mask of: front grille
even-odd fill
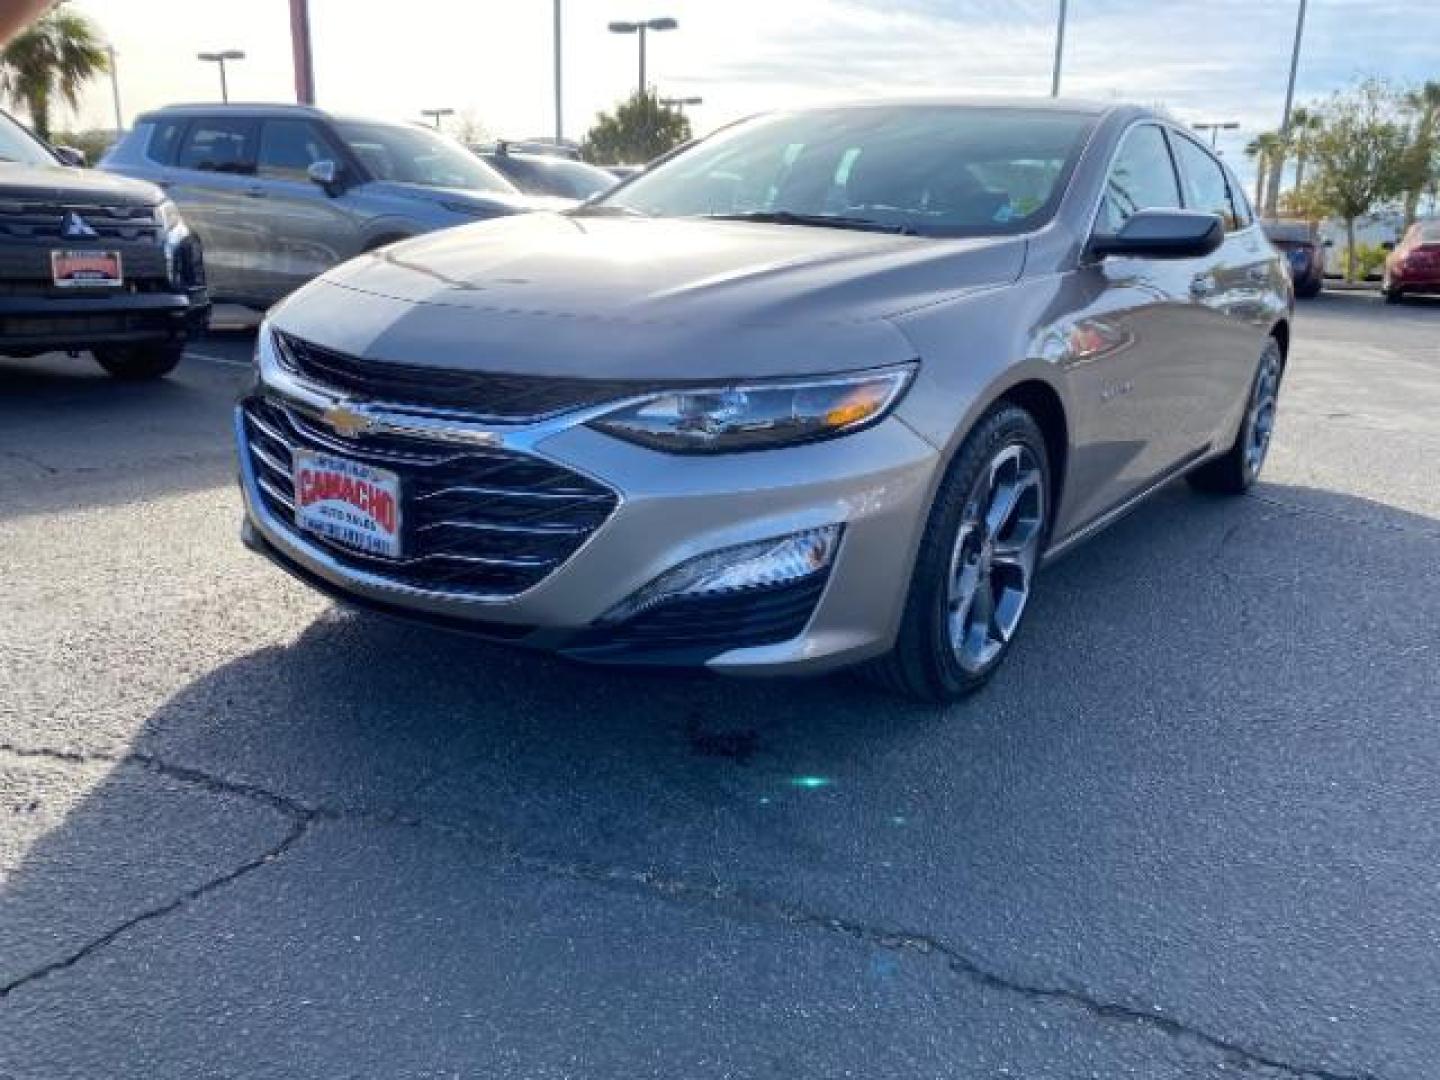
[[[97,243],[103,241],[147,241],[158,244],[161,229],[154,208],[142,205],[130,206],[107,206],[56,202],[52,200],[0,201],[0,237],[75,242],[78,238],[64,238],[62,231],[65,215],[74,212],[97,236],[83,238],[82,242]]]
[[[616,625],[591,627],[567,644],[566,651],[594,660],[678,662],[717,654],[730,649],[780,643],[798,636],[809,622],[828,578],[828,569],[779,585],[751,588],[715,596],[682,597],[665,601]]]
[[[281,362],[292,372],[315,384],[372,401],[397,402],[412,406],[460,410],[476,420],[507,423],[531,422],[657,389],[653,383],[631,380],[608,380],[546,377],[458,371],[384,361],[369,360],[325,348],[289,335],[279,335]]]
[[[345,439],[293,409],[270,399],[253,397],[244,403],[246,447],[261,497],[271,514],[286,523],[294,522],[293,452],[300,447],[326,452],[392,471],[400,476],[402,558],[392,559],[359,553],[307,533],[306,542],[323,547],[343,565],[381,575],[390,580],[415,587],[460,594],[501,598],[515,595],[542,581],[568,559],[608,517],[619,501],[613,490],[568,469],[533,456],[499,449],[456,446],[416,438],[382,435]]]

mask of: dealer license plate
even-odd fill
[[[399,477],[393,472],[328,454],[299,450],[294,454],[293,474],[296,522],[300,528],[354,550],[383,557],[396,558],[401,557],[401,489]]]
[[[122,258],[118,251],[79,250],[56,250],[51,252],[52,278],[56,287],[94,287],[119,286],[123,284]]]

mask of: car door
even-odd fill
[[[171,168],[166,171],[166,188],[204,245],[206,270],[212,297],[251,303],[259,298],[257,272],[266,244],[262,225],[254,214],[254,158],[257,124],[252,118],[229,115],[192,117],[182,137]]]
[[[1076,522],[1096,518],[1157,481],[1195,451],[1175,417],[1189,407],[1186,378],[1188,337],[1199,329],[1190,292],[1197,261],[1113,256],[1097,259],[1086,257],[1073,276],[1080,305],[1056,331],[1063,339],[1054,343],[1072,390],[1079,450],[1074,463],[1078,479],[1071,491],[1086,493],[1074,508]],[[1180,209],[1182,194],[1164,130],[1156,123],[1141,123],[1128,130],[1113,158],[1094,226],[1095,233],[1114,234],[1139,209]]]
[[[1268,326],[1269,297],[1275,294],[1274,255],[1223,165],[1204,146],[1177,130],[1171,134],[1186,207],[1220,215],[1227,231],[1222,246],[1198,265],[1190,287],[1202,316],[1201,349],[1187,353],[1186,383],[1190,387],[1193,406],[1178,418],[1194,441],[1208,443],[1229,438],[1238,408],[1247,398]]]
[[[342,190],[329,191],[309,178],[308,169],[314,162],[329,160],[341,165],[346,157],[320,123],[307,118],[266,118],[262,121],[256,169],[257,192],[252,209],[268,240],[266,256],[259,270],[260,285],[270,300],[277,299],[317,275],[360,252],[361,244],[360,224]]]

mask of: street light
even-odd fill
[[[1216,148],[1219,130],[1237,130],[1241,125],[1233,120],[1225,122],[1200,122],[1192,124],[1193,129],[1200,131],[1211,131],[1210,144],[1212,149]]]
[[[228,103],[228,88],[226,68],[226,61],[243,60],[246,55],[244,51],[236,49],[230,49],[213,52],[202,52],[197,54],[197,58],[202,61],[218,63],[219,67],[222,95],[222,102]]]
[[[432,119],[434,128],[438,131],[441,127],[441,118],[447,116],[453,115],[456,111],[452,108],[435,108],[431,109],[421,109],[421,114]]]
[[[639,33],[639,90],[642,97],[646,94],[646,31],[664,31],[673,30],[678,27],[678,22],[672,17],[658,17],[638,22],[617,21],[608,23],[609,32],[624,34]]]
[[[688,96],[684,97],[667,97],[659,99],[659,104],[668,108],[673,108],[682,111],[687,106],[698,106],[703,104],[703,98],[699,96]]]

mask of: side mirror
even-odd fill
[[[1389,252],[1394,251],[1397,245],[1395,241],[1383,241],[1380,246],[1383,250]]]
[[[70,167],[82,168],[87,165],[87,157],[83,151],[74,147],[66,146],[57,146],[53,147],[56,156],[63,165]]]
[[[1218,215],[1185,210],[1148,209],[1135,212],[1116,234],[1097,234],[1092,237],[1089,247],[1091,254],[1098,258],[1115,255],[1149,258],[1190,258],[1208,255],[1220,247],[1224,239],[1224,223]]]
[[[1326,248],[1333,248],[1335,245],[1335,240],[1328,238],[1323,240],[1322,246]]]
[[[328,159],[322,159],[311,163],[306,170],[309,180],[325,189],[328,194],[335,194],[340,176],[340,168],[335,161]]]

